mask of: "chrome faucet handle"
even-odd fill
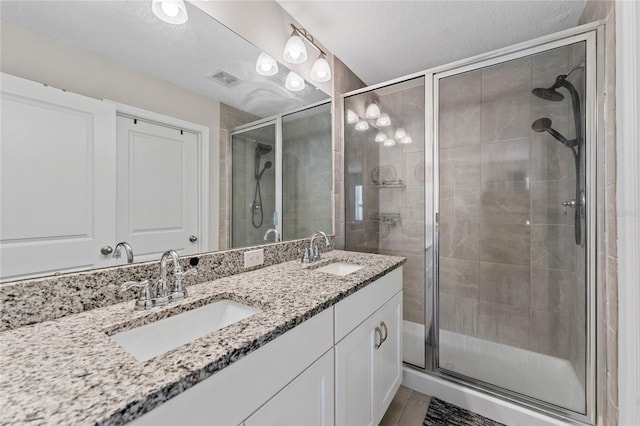
[[[311,263],[312,253],[311,249],[309,248],[305,248],[303,252],[303,255],[301,261],[304,265],[305,264]]]
[[[152,297],[148,279],[141,281],[130,281],[126,282],[121,285],[121,291],[125,291],[131,288],[140,288],[137,301],[136,299],[135,308],[137,310],[145,310],[153,307],[154,301]]]
[[[197,268],[193,268],[182,272],[176,273],[174,290],[171,294],[171,300],[179,300],[188,297],[188,293],[187,289],[183,286],[183,279],[189,276],[198,274]]]

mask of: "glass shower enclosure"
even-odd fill
[[[595,29],[573,35],[537,42],[421,73],[402,80],[351,93],[344,97],[346,249],[407,257],[404,275],[404,360],[407,366],[556,415],[586,422],[594,422],[595,378],[595,120],[596,102]]]
[[[231,218],[230,223],[231,247],[244,247],[252,245],[264,244],[267,231],[271,229],[277,230],[279,237],[288,240],[308,237],[316,230],[332,231],[332,201],[331,196],[332,180],[331,103],[325,102],[301,110],[246,125],[231,132]],[[268,242],[273,242],[276,235],[272,232],[266,237]]]

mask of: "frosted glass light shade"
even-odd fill
[[[267,54],[263,52],[258,56],[256,63],[256,72],[261,75],[266,76],[272,76],[278,73],[278,65],[274,58]]]
[[[330,67],[328,62],[322,54],[314,63],[311,70],[311,76],[310,76],[313,81],[320,82],[326,82],[330,80],[332,76]]]
[[[286,44],[284,49],[283,56],[286,61],[290,63],[297,64],[305,62],[307,59],[307,51],[302,38],[297,35],[293,34],[288,40]]]
[[[365,117],[368,119],[376,119],[380,117],[381,112],[379,107],[376,103],[372,103],[367,106],[365,113]]]
[[[389,138],[385,140],[383,145],[386,147],[394,146],[396,145],[396,141],[394,139],[390,138]]]
[[[291,91],[302,91],[305,87],[305,81],[301,76],[294,72],[290,71],[287,76],[285,83],[285,87]]]
[[[366,131],[368,128],[369,130],[369,125],[367,121],[363,120],[360,120],[356,123],[355,128],[356,130],[361,131]]]
[[[403,128],[400,128],[396,129],[394,136],[396,140],[400,141],[406,136],[406,132]]]
[[[353,110],[349,109],[347,109],[347,123],[352,124],[353,124],[359,121],[359,117]]]
[[[412,139],[408,134],[398,141],[402,144],[410,144],[412,143]]]
[[[386,134],[383,132],[378,132],[376,135],[374,141],[380,143],[385,142],[385,141],[387,138]]]
[[[183,24],[188,20],[188,16],[185,4],[183,0],[152,0],[152,11],[158,18],[168,23],[178,25]]]
[[[387,113],[383,113],[382,112],[376,121],[376,126],[381,127],[386,127],[390,125],[391,121],[389,116]]]

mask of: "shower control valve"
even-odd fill
[[[576,200],[575,199],[573,200],[565,201],[562,203],[564,210],[564,215],[567,215],[567,207],[576,208],[577,204]]]

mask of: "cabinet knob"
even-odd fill
[[[374,343],[376,351],[378,349],[379,349],[383,342],[381,329],[377,326],[375,328],[375,341]],[[378,339],[379,337],[379,341]]]
[[[189,237],[189,241],[192,243],[194,243],[198,241],[198,237],[194,235],[192,235]]]
[[[105,255],[109,255],[113,253],[113,248],[110,246],[109,245],[102,247],[100,250],[101,254],[107,256]]]

